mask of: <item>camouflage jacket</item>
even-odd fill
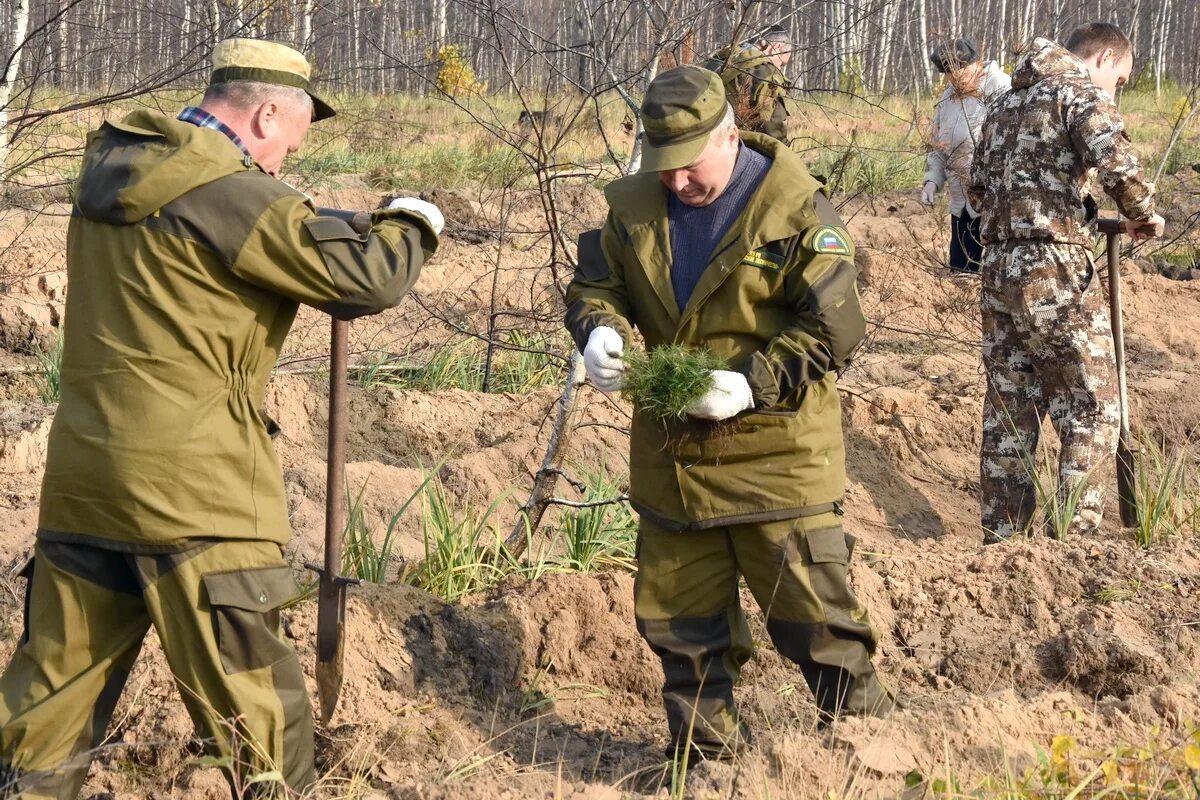
[[[971,172],[970,203],[982,216],[982,237],[986,244],[1012,239],[1035,239],[1090,246],[1094,236],[1088,226],[1095,209],[1087,190],[1092,171],[1126,217],[1138,221],[1154,214],[1153,185],[1144,178],[1113,100],[1093,84],[1082,61],[1050,40],[1037,38],[1014,73],[1011,91],[998,98],[991,106],[980,135]]]
[[[787,122],[793,111],[793,102],[789,94],[789,83],[780,69],[760,50],[751,46],[744,46],[739,49],[725,48],[704,63],[704,67],[720,74],[725,87],[727,99],[734,109],[738,125],[743,130],[762,133],[788,144]]]
[[[738,415],[731,428],[693,420],[664,425],[635,409],[630,436],[630,496],[635,510],[662,525],[680,529],[792,518],[831,510],[844,494],[845,456],[835,372],[847,363],[865,335],[866,325],[857,294],[853,244],[839,217],[797,155],[766,135],[742,132],[742,143],[774,160],[768,172],[738,218],[715,249],[685,309],[679,309],[672,286],[667,191],[656,173],[641,173],[612,182],[604,191],[610,208],[604,229],[580,236],[579,265],[567,292],[566,326],[582,351],[596,326],[614,327],[630,345],[635,327],[649,349],[668,344],[704,348],[747,376],[755,407]]]
[[[51,428],[41,498],[38,536],[126,550],[171,550],[197,539],[224,538],[286,542],[291,536],[282,473],[270,436],[278,430],[262,410],[267,381],[301,302],[346,320],[395,306],[416,280],[423,262],[438,246],[437,236],[419,219],[399,210],[374,212],[371,232],[361,235],[340,219],[318,216],[307,197],[264,172],[220,132],[140,110],[120,121],[109,120],[89,136],[67,236],[68,287],[60,402]]]

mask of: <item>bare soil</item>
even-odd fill
[[[1200,543],[1190,535],[1142,550],[1111,521],[1097,537],[1061,542],[1040,538],[983,549],[978,525],[977,460],[983,377],[980,361],[977,282],[949,277],[943,266],[947,220],[920,207],[913,192],[849,202],[842,210],[871,267],[863,298],[873,324],[870,345],[842,380],[848,454],[847,528],[860,539],[853,579],[883,636],[877,665],[907,706],[890,720],[848,720],[822,732],[800,674],[773,651],[756,610],[752,620],[759,651],[737,690],[757,744],[738,765],[700,764],[689,773],[685,795],[699,797],[901,796],[908,772],[978,776],[1029,766],[1056,735],[1071,735],[1094,751],[1181,734],[1200,717]],[[350,597],[345,684],[337,715],[318,734],[326,796],[477,798],[660,796],[671,782],[661,755],[667,739],[659,701],[660,667],[634,629],[631,574],[549,574],[529,582],[511,579],[489,593],[451,605],[403,584],[361,587]],[[435,467],[457,503],[479,509],[504,496],[496,522],[506,532],[545,450],[558,389],[551,387],[526,395],[403,391],[380,386],[352,388],[349,479],[377,533]],[[0,304],[0,480],[0,658],[7,658],[19,634],[20,581],[11,576],[31,548],[44,446],[53,409],[34,398],[30,345],[52,342],[62,312],[62,217],[6,219],[0,253],[7,292]],[[452,237],[421,279],[419,300],[353,327],[358,350],[393,349],[448,338],[447,316],[474,325],[496,295],[515,303],[551,297],[546,238],[528,232],[502,238]],[[1134,428],[1176,442],[1200,429],[1200,282],[1169,281],[1141,256],[1125,264],[1126,320]],[[159,651],[150,641],[128,686],[106,748],[93,767],[85,797],[227,797],[219,776],[191,765],[199,751]],[[320,315],[303,312],[284,360],[318,372],[281,374],[271,382],[267,405],[286,433],[278,440],[295,536],[289,552],[298,565],[319,555],[323,524],[326,393],[319,367],[327,345]],[[624,476],[628,409],[590,390],[568,458],[569,472],[604,467]],[[287,610],[285,627],[307,670],[314,666],[315,601]],[[410,563],[423,553],[417,503],[400,519],[397,555]],[[459,204],[464,230],[500,226],[502,213],[488,197]],[[576,191],[571,225],[599,224],[604,206],[594,189]],[[375,206],[378,196],[350,183],[318,203]],[[507,220],[536,232],[537,206],[525,198]],[[499,241],[502,269],[492,288]]]

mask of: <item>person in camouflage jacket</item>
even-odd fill
[[[772,25],[756,42],[723,49],[703,64],[704,67],[719,74],[725,89],[727,100],[734,109],[739,129],[766,134],[786,144],[790,143],[787,128],[788,121],[796,109],[789,93],[790,85],[783,71],[789,63],[793,49],[790,37],[782,26]]]
[[[1086,189],[1093,174],[1128,219],[1127,230],[1137,238],[1162,235],[1162,219],[1155,214],[1153,187],[1144,177],[1113,99],[1132,71],[1133,53],[1129,39],[1113,25],[1094,23],[1075,29],[1064,47],[1038,37],[1014,72],[1012,90],[993,102],[983,127],[971,171],[970,201],[982,216],[981,233],[987,247],[982,270],[983,355],[988,383],[984,406],[981,457],[981,516],[985,542],[1001,541],[1029,529],[1038,503],[1032,474],[1043,415],[1049,413],[1061,443],[1057,503],[1072,510],[1068,533],[1095,531],[1101,522],[1103,494],[1098,474],[1116,452],[1119,418],[1111,324],[1091,258],[1096,204]]]

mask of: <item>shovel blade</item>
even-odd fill
[[[322,723],[328,725],[336,709],[343,682],[343,657],[342,642],[339,641],[335,657],[329,661],[318,660],[315,673],[318,689],[318,696]]]
[[[328,724],[336,709],[343,683],[344,631],[346,585],[343,580],[322,574],[320,584],[318,615],[316,676],[318,688],[318,696],[322,722]]]
[[[1117,478],[1119,514],[1122,526],[1126,528],[1138,527],[1139,522],[1139,514],[1136,497],[1136,486],[1132,451],[1129,445],[1130,434],[1126,431],[1122,431],[1118,442],[1117,455]]]

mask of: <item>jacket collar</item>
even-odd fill
[[[614,181],[604,190],[611,212],[627,233],[630,244],[655,292],[671,319],[680,324],[691,316],[728,276],[746,254],[769,243],[798,235],[814,223],[812,196],[822,185],[808,173],[801,159],[779,141],[763,134],[741,132],[740,137],[744,145],[772,159],[771,166],[739,217],[717,246],[686,307],[681,314],[675,300],[670,273],[671,261],[669,229],[667,215],[667,190],[655,173],[641,173]]]

